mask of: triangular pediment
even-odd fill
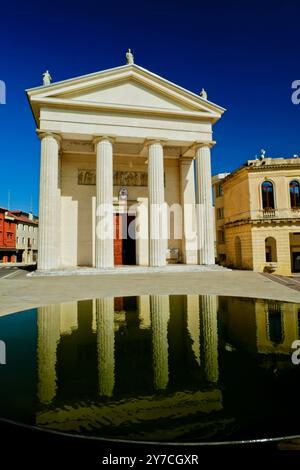
[[[152,73],[134,64],[119,67],[51,84],[52,85],[27,90],[29,99],[35,112],[41,103],[58,106],[67,106],[108,108],[139,112],[159,112],[165,114],[172,114],[176,113],[206,117],[214,121],[218,119],[225,109]]]
[[[73,93],[60,95],[60,98],[68,99],[72,101],[96,103],[99,104],[110,104],[128,107],[136,107],[172,110],[190,111],[197,110],[198,107],[183,103],[160,92],[141,83],[137,80],[132,78],[127,79],[102,86],[97,86],[89,90],[83,90]]]

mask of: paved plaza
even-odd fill
[[[181,272],[159,272],[140,273],[133,270],[129,272],[97,275],[71,276],[28,277],[26,270],[19,270],[11,275],[0,277],[0,315],[50,304],[107,296],[129,296],[151,294],[216,294],[230,296],[239,296],[257,298],[267,298],[300,303],[300,292],[285,283],[278,283],[277,277],[269,277],[249,271],[241,271]]]

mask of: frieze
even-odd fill
[[[113,186],[123,186],[125,187],[130,186],[148,187],[148,172],[132,171],[113,171]],[[78,185],[96,185],[96,171],[92,169],[78,169]]]

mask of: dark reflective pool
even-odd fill
[[[147,295],[136,297],[103,298],[48,306],[0,317],[0,339],[6,344],[6,365],[0,365],[0,417],[53,430],[97,437],[150,441],[203,442],[268,438],[300,434],[300,408],[299,401],[300,367],[292,363],[292,343],[300,337],[300,305],[274,301],[202,295]]]

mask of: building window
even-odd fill
[[[262,202],[263,208],[264,210],[273,209],[275,208],[274,203],[274,192],[273,183],[269,181],[264,181],[262,184]]]
[[[219,219],[223,219],[224,217],[224,208],[218,208],[217,211],[217,218]]]
[[[218,184],[217,187],[217,192],[216,190],[217,196],[218,197],[222,197],[223,195],[223,188],[222,184]]]
[[[22,243],[25,244],[25,237],[22,237]]]
[[[19,244],[19,237],[17,237],[16,242],[17,240],[17,244]]]
[[[18,224],[18,229],[21,230],[23,229],[23,225],[22,224]]]
[[[266,262],[277,262],[277,256],[276,241],[273,237],[269,237],[265,239],[265,246]]]
[[[222,244],[225,242],[225,234],[224,230],[218,230],[218,241],[221,245]]]
[[[299,208],[300,206],[300,186],[298,181],[294,180],[290,182],[289,186],[290,194],[290,198],[291,208],[294,209]]]

